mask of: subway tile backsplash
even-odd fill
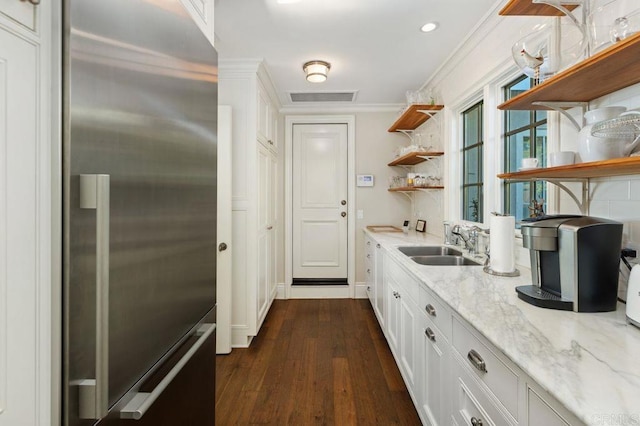
[[[623,240],[623,245],[636,249],[640,254],[640,176],[627,176],[614,178],[592,179],[590,191],[591,196],[590,209],[590,215],[608,218],[624,223]],[[628,269],[622,263],[619,290],[619,297],[626,300]],[[631,263],[637,263],[638,259],[634,259]]]

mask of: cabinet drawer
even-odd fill
[[[392,259],[386,258],[390,260],[384,265],[388,268],[385,273],[394,278],[392,279],[399,284],[400,288],[398,289],[402,296],[407,298],[415,304],[419,301],[419,283],[414,278]]]
[[[495,355],[493,351],[462,324],[458,318],[453,317],[452,345],[475,377],[486,385],[489,389],[514,418],[518,418],[518,375]]]
[[[451,327],[452,317],[451,312],[445,304],[436,296],[430,291],[425,288],[421,285],[419,292],[419,307],[441,331],[444,338],[450,341],[451,335]]]
[[[532,426],[536,425],[555,426],[569,426],[569,424],[540,396],[532,389],[528,387],[527,391],[528,409],[527,415],[528,425]]]
[[[452,371],[453,373],[453,405],[452,415],[456,422],[461,425],[472,425],[472,419],[475,419],[476,424],[484,426],[505,425],[516,425],[517,421],[496,405],[492,401],[487,392],[480,388],[477,383],[470,375],[467,369],[457,359],[453,361]]]

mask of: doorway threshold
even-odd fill
[[[323,285],[336,286],[348,286],[348,282],[347,278],[293,278],[292,285],[295,286],[319,286]]]

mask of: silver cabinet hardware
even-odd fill
[[[269,226],[265,229],[270,230],[274,229],[273,228],[273,226]]]
[[[431,304],[427,304],[425,308],[427,313],[431,316],[435,317],[436,315],[436,309]]]
[[[343,206],[347,204],[346,200],[342,200],[341,202],[341,206],[342,204]]]
[[[370,274],[370,269],[367,269],[367,273]]]
[[[367,245],[370,246],[371,244],[371,242],[369,241],[367,241]]]
[[[345,212],[341,212],[341,216],[344,217],[346,217],[347,213]]]
[[[218,249],[220,252],[225,251],[228,247],[226,243],[223,242],[219,244]]]
[[[25,2],[27,1],[33,5],[38,5],[40,4],[40,0],[22,0],[20,1]]]
[[[376,244],[376,248],[379,248],[377,249],[381,248],[381,245],[380,244]]]
[[[431,328],[429,327],[427,327],[427,328],[425,331],[426,336],[432,341],[435,342],[436,340],[435,334]]]
[[[475,417],[472,417],[471,420],[471,425],[474,426],[483,426],[483,424],[482,420]]]
[[[369,286],[367,286],[367,292],[370,292],[371,291],[371,287]]]
[[[370,254],[367,254],[367,258],[370,258],[371,257]]]
[[[474,351],[476,350],[471,349],[468,353],[467,357],[474,367],[478,370],[482,372],[487,373],[486,363],[485,362],[478,352]]]
[[[216,328],[216,324],[209,324],[205,323],[199,327],[195,335],[198,336],[198,340],[193,345],[168,373],[156,386],[151,392],[138,392],[120,412],[120,419],[133,419],[138,420],[143,417],[146,412],[156,400],[169,385],[213,332]]]
[[[108,407],[109,347],[109,253],[110,243],[109,239],[110,219],[110,176],[102,174],[89,174],[80,176],[79,208],[84,209],[91,209],[96,210],[96,270],[95,323],[95,378],[82,379],[79,384],[79,417],[85,419],[98,419],[107,415]]]

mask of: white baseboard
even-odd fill
[[[362,282],[357,282],[355,288],[355,298],[358,299],[366,299],[368,298],[367,285],[366,283]]]
[[[244,326],[232,326],[231,336],[232,340],[231,344],[232,348],[248,348],[254,336],[247,336],[248,331],[248,327]]]
[[[286,299],[285,294],[285,287],[284,283],[278,283],[276,289],[276,294],[275,298],[278,299],[282,300]]]

